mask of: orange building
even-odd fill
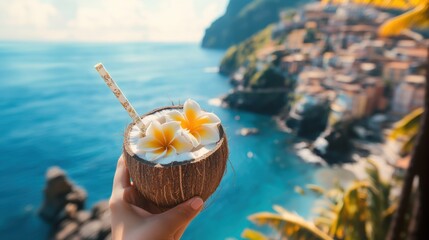
[[[386,107],[387,98],[384,95],[384,87],[385,87],[384,83],[382,79],[378,77],[368,77],[363,81],[362,86],[364,90],[367,97],[367,103],[365,111],[365,116],[368,116],[372,114],[377,111],[384,110]]]
[[[407,62],[398,61],[394,61],[394,62],[387,63],[384,67],[383,72],[383,78],[386,80],[393,82],[395,85],[400,83],[401,82],[402,82],[405,77],[405,76],[409,74],[410,64]]]

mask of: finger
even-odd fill
[[[198,214],[201,210],[203,205],[203,201],[200,197],[195,197],[163,213],[158,215],[158,219],[164,227],[165,225],[167,229],[179,229],[182,227],[186,227]]]
[[[181,239],[182,235],[183,235],[187,228],[188,224],[190,224],[190,222],[184,226],[180,227],[177,231],[174,236],[174,239]]]
[[[147,199],[141,194],[138,191],[135,187],[129,187],[125,189],[124,194],[124,201],[129,204],[137,208],[139,208],[145,211],[147,215],[149,215],[161,213],[161,211],[157,206]]]
[[[113,191],[119,190],[122,189],[122,190],[129,186],[130,186],[130,180],[129,173],[125,165],[125,161],[122,155],[121,156],[118,161],[116,170],[114,178],[113,189]]]
[[[121,159],[122,157],[124,164],[125,167],[124,178],[122,179],[124,188],[132,186],[132,182],[128,168],[126,164],[125,158],[122,155]]]
[[[181,238],[184,233],[186,229],[187,225],[185,226],[184,226],[178,229],[177,231],[174,235],[174,239],[181,239]]]

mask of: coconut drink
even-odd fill
[[[123,153],[129,173],[134,185],[145,199],[150,201],[162,210],[167,210],[197,195],[205,201],[215,192],[225,172],[228,155],[228,147],[225,133],[220,120],[215,114],[202,110],[197,102],[189,99],[181,106],[169,106],[160,108],[143,115],[139,116],[110,76],[101,63],[94,66],[134,121],[129,124],[124,134]]]

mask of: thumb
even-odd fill
[[[191,221],[195,218],[202,208],[204,201],[199,197],[195,197],[183,203],[182,203],[175,207],[159,215],[161,221],[169,228],[166,229],[176,229],[187,226]]]

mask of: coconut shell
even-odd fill
[[[215,192],[225,172],[228,156],[228,152],[227,139],[222,125],[217,126],[219,127],[220,140],[213,150],[198,158],[179,162],[174,162],[162,165],[151,162],[141,158],[131,151],[130,144],[128,138],[134,124],[134,122],[127,127],[125,134],[124,147],[124,155],[129,172],[133,183],[146,200],[150,201],[164,211],[173,207],[195,196],[199,196],[205,201]],[[172,106],[158,109],[144,115],[141,118],[159,111],[171,109],[182,109],[182,106]]]

